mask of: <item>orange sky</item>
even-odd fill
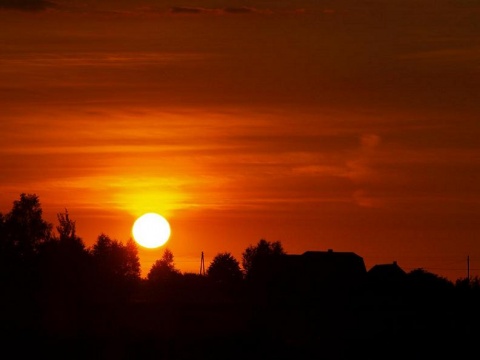
[[[166,246],[173,251],[178,269],[198,272],[202,250],[207,264],[219,252],[230,251],[240,262],[242,250],[261,239],[281,241],[288,254],[313,250],[352,251],[363,257],[367,266],[395,261],[407,271],[420,267],[453,280],[466,276],[468,255],[471,276],[480,275],[480,116],[480,5],[468,0],[373,0],[368,2],[307,0],[103,1],[59,1],[27,0],[22,2],[0,1],[0,212],[7,213],[22,192],[38,194],[47,220],[55,223],[57,214],[66,208],[77,224],[77,232],[90,247],[101,232],[124,242],[130,237],[134,219],[145,211],[157,211],[171,222],[172,235]],[[144,275],[163,252],[162,248],[140,252]]]

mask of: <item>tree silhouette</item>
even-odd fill
[[[280,241],[270,242],[262,238],[256,245],[250,245],[242,254],[242,265],[245,272],[246,278],[249,279],[259,276],[265,271],[266,262],[273,257],[284,255],[286,254]]]
[[[2,285],[10,290],[5,289],[6,293],[18,294],[19,298],[33,296],[29,292],[34,290],[37,285],[39,275],[37,258],[40,247],[52,238],[51,230],[53,226],[42,218],[43,213],[38,196],[34,194],[28,194],[22,193],[19,200],[14,201],[11,211],[5,215],[0,216],[0,280]]]
[[[106,272],[115,277],[128,278],[137,278],[140,274],[140,268],[138,254],[138,249],[131,239],[127,240],[127,245],[124,245],[117,240],[112,239],[104,234],[100,234],[92,249],[92,254],[98,266],[100,271]]]
[[[38,270],[40,279],[39,284],[40,285],[39,294],[42,303],[47,316],[52,313],[57,313],[63,310],[66,317],[73,316],[91,292],[90,289],[91,278],[96,278],[95,274],[92,274],[92,256],[84,244],[82,239],[76,235],[75,228],[75,222],[69,218],[68,210],[63,213],[57,213],[58,224],[56,228],[58,232],[58,236],[54,236],[48,241],[42,244],[39,249],[38,258]],[[70,315],[66,314],[66,309],[69,309]]]
[[[64,256],[67,255],[76,253],[81,254],[88,252],[85,245],[83,241],[76,233],[76,222],[71,219],[66,208],[64,213],[58,213],[57,215],[58,225],[55,227],[58,233],[58,237],[54,235],[51,240],[55,240],[59,245]]]
[[[158,282],[162,282],[171,280],[177,277],[181,274],[175,267],[174,260],[174,256],[169,248],[165,249],[161,259],[155,261],[150,270],[147,276],[147,280],[154,283]]]
[[[437,308],[442,308],[451,302],[455,285],[447,279],[438,275],[420,268],[408,272],[406,277],[405,286],[402,290],[406,300],[406,304],[411,307],[418,309],[422,308],[431,310]]]
[[[135,241],[131,238],[129,238],[126,243],[125,248],[125,262],[123,263],[124,267],[124,273],[127,278],[135,281],[140,278],[141,274],[141,267],[139,258],[138,253],[138,247]]]
[[[6,230],[5,217],[0,211],[0,252],[3,252],[6,245]]]
[[[140,270],[137,247],[129,240],[125,246],[119,241],[113,239],[102,233],[98,238],[91,251],[95,268],[95,273],[97,285],[97,290],[104,294],[109,288],[113,291],[111,294],[118,292],[125,295],[131,292],[140,279]]]
[[[17,256],[24,259],[30,258],[36,254],[41,244],[47,241],[51,238],[52,225],[41,218],[43,213],[39,199],[36,194],[28,194],[22,193],[19,200],[14,201],[12,209],[4,218],[3,231],[3,238],[4,246],[13,252],[12,256]]]
[[[232,284],[237,283],[243,278],[243,274],[240,268],[239,262],[228,252],[224,252],[216,255],[213,259],[207,270],[207,277],[214,281],[218,283],[225,284]]]
[[[57,218],[59,223],[56,227],[56,229],[59,234],[59,238],[60,240],[71,239],[76,239],[76,222],[70,219],[69,214],[67,209],[65,209],[65,213],[59,213],[57,214]]]
[[[43,212],[37,195],[21,193],[19,200],[14,201],[11,211],[5,215],[0,216],[0,288],[2,292],[0,299],[1,317],[5,327],[11,329],[16,327],[15,319],[21,319],[23,328],[33,328],[38,325],[39,314],[38,299],[40,280],[39,265],[38,261],[39,251],[44,244],[51,239],[51,233],[52,225],[42,218]]]
[[[480,303],[480,276],[476,276],[472,278],[467,277],[462,279],[457,279],[455,283],[455,289],[457,298],[457,302],[464,308],[478,308],[478,304]]]
[[[6,221],[6,217],[0,212],[0,278],[2,282],[9,277],[9,273],[11,273],[11,268],[14,262],[14,245],[10,240],[8,234]]]

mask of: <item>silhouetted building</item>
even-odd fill
[[[283,265],[284,271],[288,272],[290,277],[299,278],[303,279],[312,284],[334,284],[355,285],[364,279],[366,273],[366,269],[363,258],[352,252],[334,252],[331,248],[327,251],[308,251],[300,255],[286,255]]]
[[[391,263],[385,264],[378,264],[373,266],[367,273],[369,281],[379,282],[383,283],[384,282],[397,282],[405,279],[406,273],[397,263],[395,260]]]
[[[307,300],[315,301],[341,297],[347,293],[357,289],[363,282],[367,273],[363,258],[352,252],[335,252],[330,249],[326,251],[310,251],[297,255],[286,255],[265,259],[263,274],[261,280],[272,296],[288,300]]]

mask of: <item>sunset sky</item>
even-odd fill
[[[375,264],[397,262],[406,272],[419,267],[454,280],[467,275],[467,255],[470,259],[470,276],[480,276],[480,2],[475,0],[119,0],[93,1],[0,0],[0,212],[7,213],[22,192],[38,194],[46,220],[56,225],[56,214],[67,209],[86,245],[91,246],[102,232],[125,243],[136,217],[147,211],[159,212],[169,220],[173,234],[167,244],[156,250],[139,251],[144,275],[167,246],[173,252],[176,266],[182,271],[199,272],[201,251],[205,253],[206,267],[217,253],[229,251],[241,262],[241,252],[261,239],[281,242],[287,253],[298,254],[308,250],[352,251],[363,257],[368,270]]]

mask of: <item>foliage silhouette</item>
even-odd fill
[[[57,216],[59,223],[56,227],[59,236],[52,235],[50,239],[42,244],[39,248],[39,255],[40,263],[45,267],[41,269],[49,272],[49,276],[56,276],[65,278],[66,282],[80,275],[85,272],[90,261],[90,254],[82,239],[76,235],[75,228],[75,221],[71,220],[66,209],[64,213],[58,213]]]
[[[76,222],[70,219],[69,214],[66,208],[64,213],[57,213],[57,219],[59,224],[55,227],[59,235],[59,240],[61,241],[76,240],[80,240],[76,235]]]
[[[12,209],[4,218],[4,237],[3,241],[5,247],[13,251],[13,256],[17,256],[21,258],[30,258],[36,254],[40,245],[50,239],[52,235],[52,225],[45,221],[42,217],[43,213],[39,199],[36,194],[28,194],[22,193],[19,200],[14,201]]]
[[[262,238],[256,245],[250,245],[242,254],[242,265],[245,273],[246,279],[252,279],[263,276],[266,271],[269,271],[265,267],[270,258],[281,256],[286,254],[280,241],[270,242]]]
[[[43,213],[39,199],[36,194],[28,194],[22,193],[19,200],[14,201],[11,211],[4,216],[1,216],[2,223],[0,226],[0,278],[4,292],[10,297],[12,302],[18,302],[27,301],[24,299],[35,297],[35,290],[39,281],[38,260],[39,249],[47,242],[52,239],[52,225],[43,219]]]
[[[136,282],[141,276],[141,268],[140,261],[138,253],[138,246],[136,242],[130,237],[125,244],[125,262],[123,263],[124,267],[124,273],[126,278],[132,281]]]
[[[131,239],[125,246],[120,242],[109,237],[105,234],[100,234],[97,241],[93,246],[91,251],[95,272],[98,295],[100,297],[124,297],[130,295],[137,286],[140,280],[140,270],[138,254],[138,249]]]
[[[180,271],[175,268],[174,260],[174,256],[172,252],[167,248],[163,252],[162,258],[155,261],[150,270],[147,276],[148,281],[153,283],[169,281],[176,278],[180,275]]]
[[[243,277],[243,274],[240,268],[240,264],[234,257],[231,253],[227,252],[223,252],[218,254],[214,257],[207,270],[206,274],[209,278],[215,282],[223,284],[235,284],[241,281]]]

